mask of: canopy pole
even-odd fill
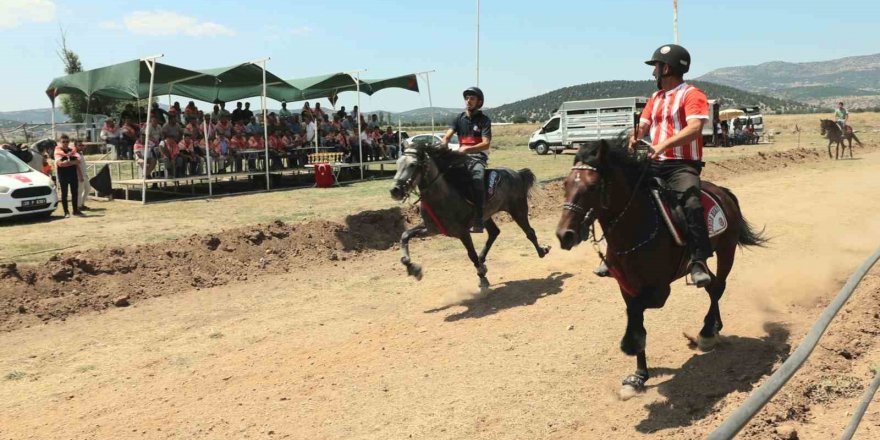
[[[266,72],[266,62],[272,58],[267,57],[267,58],[260,60],[251,62],[251,63],[260,65],[262,72],[262,86],[261,101],[264,130],[264,148],[266,187],[267,191],[271,189],[270,186],[269,159],[268,133],[267,104],[266,93],[267,95]]]
[[[56,124],[55,117],[55,97],[53,97],[51,101],[52,106],[51,107],[52,115],[51,113],[52,131],[52,136],[53,140],[57,142]]]
[[[479,63],[480,59],[480,0],[477,0],[476,21],[476,86],[479,86],[480,67]]]
[[[431,110],[431,117],[432,135],[434,135],[436,131],[435,128],[435,111],[432,102],[431,90],[429,74],[435,72],[435,70],[431,70],[429,71],[417,72],[416,75],[424,74],[426,79],[426,83],[428,88],[429,106]]]
[[[204,139],[205,143],[206,163],[207,173],[208,177],[209,197],[213,197],[212,184],[212,161],[210,152],[211,148],[208,137],[207,118],[203,119]]]
[[[364,161],[361,135],[362,137],[361,116],[364,110],[361,108],[360,95],[360,86],[359,73],[366,71],[366,69],[349,72],[346,73],[355,81],[357,96],[358,118],[357,124],[358,128],[358,133],[357,135],[359,152],[360,170],[360,177],[362,181],[364,178]]]
[[[149,141],[150,129],[151,105],[153,96],[153,92],[156,64],[156,59],[165,56],[162,54],[142,59],[140,60],[145,62],[151,76],[148,92],[147,115],[147,119],[145,132],[144,151],[144,161],[142,177],[142,204],[146,204],[146,187],[147,173],[148,155],[150,151]]]

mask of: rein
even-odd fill
[[[603,229],[603,235],[599,238],[596,237],[595,228],[595,219],[589,222],[589,230],[588,235],[591,239],[592,245],[604,263],[605,261],[605,256],[599,248],[599,244],[604,241],[607,241],[606,238],[627,212],[632,203],[638,194],[642,183],[646,174],[647,174],[650,163],[646,160],[639,176],[633,188],[631,195],[623,209],[610,221],[607,229]],[[655,222],[654,229],[648,238],[639,243],[634,246],[623,251],[615,251],[615,255],[620,256],[631,253],[652,241],[656,236],[659,230],[659,213],[656,206],[652,203],[650,203],[654,210],[655,216]],[[588,210],[574,202],[567,202],[563,204],[563,208],[579,214],[583,212],[584,218],[580,225],[587,223],[591,214],[593,209]],[[583,164],[571,166],[571,170],[576,171],[587,170],[592,171],[601,172],[598,168]],[[607,193],[604,189],[604,178],[602,179],[603,185],[602,196],[607,197]],[[603,208],[607,208],[603,202]]]

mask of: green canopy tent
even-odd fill
[[[190,81],[184,81],[174,84],[168,91],[169,95],[173,93],[177,95],[209,102],[226,102],[253,97],[260,96],[263,115],[264,139],[268,140],[267,112],[266,97],[287,96],[298,96],[301,91],[265,69],[266,60],[244,63],[232,66],[209,69],[202,69],[198,71],[213,79],[213,83],[209,85],[205,84],[200,78],[194,78]],[[268,141],[264,145],[266,181],[267,190],[271,189],[269,171],[269,156]],[[272,88],[269,95],[269,84]]]
[[[54,117],[55,98],[62,94],[77,94],[85,96],[89,100],[94,96],[122,99],[147,99],[151,102],[155,91],[163,94],[176,83],[186,81],[207,84],[215,82],[213,78],[204,73],[180,68],[156,62],[163,54],[72,74],[54,79],[47,88],[46,92],[52,103],[53,129],[53,137],[56,136]],[[144,182],[142,190],[142,202],[146,202],[146,185]],[[147,105],[147,119],[149,122],[152,105]],[[150,124],[147,124],[145,135],[149,140]],[[143,179],[147,178],[146,174],[147,160],[144,164]]]
[[[287,101],[294,101],[319,98],[328,98],[333,102],[338,93],[346,91],[357,91],[358,108],[360,109],[360,93],[363,92],[371,96],[380,90],[387,88],[401,88],[417,92],[419,91],[418,83],[416,74],[412,74],[388,78],[367,80],[360,80],[359,75],[360,71],[348,73],[336,73],[296,79],[287,80],[286,83],[298,90],[299,94],[286,94],[282,91],[278,91],[278,96],[282,97]],[[361,163],[361,179],[364,173],[362,149],[360,140],[361,132],[360,118],[358,118],[358,133],[359,155]],[[316,137],[315,142],[316,152],[318,147]]]

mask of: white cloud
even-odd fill
[[[43,23],[55,21],[56,17],[56,6],[54,1],[50,0],[0,0],[0,29],[11,28],[30,22],[39,22]]]
[[[301,27],[295,28],[290,31],[291,34],[297,36],[306,36],[312,33],[313,29],[307,26],[303,26]]]
[[[152,11],[137,11],[133,12],[123,19],[126,28],[131,32],[138,35],[159,36],[185,35],[198,37],[205,36],[234,36],[236,32],[225,26],[212,22],[202,22],[193,17],[182,15],[175,12],[159,10]]]

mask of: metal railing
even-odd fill
[[[880,257],[880,247],[857,270],[848,280],[839,293],[823,312],[799,346],[774,374],[713,432],[706,438],[710,440],[725,440],[732,439],[769,401],[787,382],[804,363],[817,345],[819,340],[833,319],[851,296],[858,284]],[[853,428],[853,433],[858,423],[857,419]]]

